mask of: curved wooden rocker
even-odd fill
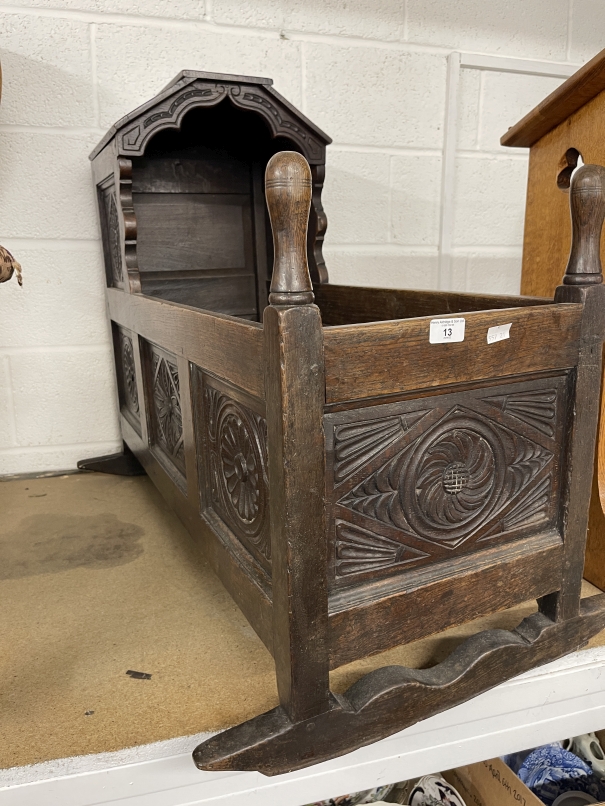
[[[454,650],[446,660],[427,670],[416,670],[398,666],[387,666],[369,673],[348,689],[344,695],[331,695],[329,710],[302,722],[291,722],[284,708],[280,707],[215,736],[197,747],[193,754],[194,761],[200,770],[257,770],[267,775],[274,775],[298,769],[336,757],[400,731],[423,719],[466,701],[510,678],[579,648],[605,626],[605,593],[582,601],[579,616],[557,623],[539,612],[523,620],[514,631],[490,630],[474,635]]]
[[[204,770],[258,770],[268,775],[280,774],[338,756],[406,728],[416,722],[458,704],[522,672],[576,650],[605,626],[605,594],[579,601],[590,491],[591,467],[585,458],[594,452],[605,310],[599,247],[605,208],[605,168],[589,165],[575,172],[571,192],[572,248],[563,283],[555,293],[557,315],[578,314],[578,328],[570,338],[561,330],[550,333],[551,339],[569,340],[567,384],[568,394],[559,461],[563,469],[562,492],[549,534],[558,533],[561,553],[553,591],[539,598],[539,612],[527,618],[514,631],[490,630],[476,634],[452,652],[444,662],[424,671],[390,665],[369,673],[341,696],[329,692],[324,645],[329,640],[325,615],[327,595],[317,588],[325,542],[322,533],[304,526],[304,519],[323,504],[312,501],[306,491],[323,484],[322,446],[289,464],[286,450],[311,423],[304,421],[304,394],[323,396],[323,379],[319,390],[301,388],[302,367],[312,360],[318,331],[312,327],[320,314],[315,307],[303,249],[310,190],[308,171],[301,156],[286,153],[275,156],[267,168],[266,188],[275,242],[275,269],[264,326],[274,345],[267,378],[281,377],[282,384],[275,389],[267,386],[268,406],[272,391],[280,409],[273,418],[269,413],[269,426],[279,430],[283,453],[269,458],[274,553],[282,552],[282,576],[273,575],[274,650],[282,705],[204,742],[192,754],[197,767]],[[544,397],[525,397],[527,417],[546,432]],[[440,594],[446,597],[466,583],[453,562]],[[361,335],[353,339],[356,326],[350,328],[350,350],[368,349]],[[496,360],[484,369],[485,377],[506,375]],[[384,323],[393,350],[396,339],[395,323]],[[427,612],[428,633],[443,627]],[[365,556],[362,540],[348,558]],[[503,606],[500,593],[491,599],[495,610]],[[526,554],[523,566],[531,576],[531,556]],[[427,337],[418,359],[427,358]],[[383,472],[383,487],[375,493],[388,494]],[[544,526],[537,517],[538,531],[544,538]],[[483,594],[466,589],[465,597]],[[312,565],[310,553],[316,552],[317,564]],[[284,332],[291,321],[295,331]]]

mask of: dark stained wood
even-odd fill
[[[245,286],[246,304],[231,299],[233,284],[227,281],[219,294],[219,275],[214,274],[213,293],[203,300],[205,289],[191,280],[189,305],[259,319],[266,300],[266,280],[271,248],[263,231],[267,226],[261,175],[269,159],[287,143],[314,165],[311,226],[308,231],[307,252],[312,279],[317,282],[328,282],[322,250],[326,219],[321,203],[327,136],[273,89],[271,79],[183,71],[159,94],[117,123],[91,154],[99,204],[108,285],[124,288],[127,276],[130,293],[149,293],[179,302],[183,300],[169,284],[152,280],[149,272],[196,272],[207,270],[245,268],[250,280]],[[188,292],[181,283],[180,293]]]
[[[575,366],[579,345],[582,305],[560,304],[495,311],[473,312],[465,314],[466,326],[464,341],[459,343],[429,344],[430,318],[324,328],[326,378],[326,399],[328,403],[400,393],[405,391],[473,381],[484,378],[499,378],[509,375]],[[487,328],[512,322],[509,339],[487,345]],[[558,333],[554,340],[550,333]]]
[[[604,506],[601,501],[599,487],[599,451],[603,451],[603,424],[601,411],[599,433],[595,454],[594,471],[592,480],[586,545],[583,574],[584,578],[601,590],[605,590],[605,563],[603,559],[605,551],[604,530]]]
[[[605,89],[605,49],[584,65],[520,121],[509,129],[500,141],[502,145],[513,147],[530,147],[556,127],[563,123],[573,114]]]
[[[245,269],[246,265],[244,218],[250,219],[247,197],[233,194],[156,193],[135,194],[135,204],[140,242],[138,254],[140,272],[199,271],[223,269]],[[253,266],[249,266],[248,270],[253,276]]]
[[[523,293],[553,294],[566,264],[571,233],[568,198],[566,183],[580,155],[585,163],[605,164],[605,140],[602,135],[605,112],[605,93],[601,90],[596,94],[577,94],[576,101],[581,104],[531,145],[526,209],[521,289]],[[601,428],[596,456],[590,511],[585,573],[586,579],[605,589],[605,517],[603,513],[605,506],[605,430],[603,426],[605,405],[603,380],[601,386]],[[605,259],[605,243],[601,243],[601,260]]]
[[[271,220],[274,248],[274,267],[270,286],[269,303],[273,305],[299,305],[311,303],[314,298],[307,260],[306,246],[307,226],[312,193],[310,168],[304,157],[294,152],[282,152],[271,158],[267,166],[265,182],[267,202]]]
[[[164,128],[177,128],[185,114],[192,108],[203,106],[211,107],[228,98],[233,105],[245,109],[253,109],[270,127],[273,137],[292,139],[311,163],[323,163],[322,150],[332,141],[325,133],[284,98],[272,87],[273,79],[239,75],[183,70],[153,98],[141,105],[112,126],[90,155],[90,160],[95,160],[111,142],[116,142],[118,154],[141,155],[150,139]]]
[[[268,304],[268,289],[270,277],[270,246],[271,236],[268,230],[268,214],[264,192],[264,184],[263,165],[258,161],[254,161],[252,167],[252,199],[254,231],[253,235],[256,246],[256,279],[257,309],[261,313]],[[328,282],[326,276],[323,282]]]
[[[586,165],[576,171],[571,181],[570,200],[573,235],[571,252],[565,276],[555,295],[555,301],[581,303],[584,307],[580,350],[575,381],[576,404],[569,416],[569,454],[566,462],[568,497],[562,512],[564,551],[562,584],[559,592],[548,597],[541,602],[541,609],[552,618],[563,620],[575,617],[579,613],[582,576],[586,544],[593,469],[592,459],[595,454],[602,370],[603,334],[605,330],[605,295],[600,257],[600,241],[605,211],[605,167]]]
[[[410,642],[474,619],[556,591],[561,584],[563,548],[560,537],[553,531],[503,546],[479,549],[473,554],[443,561],[439,564],[400,576],[337,592],[330,597],[330,664],[333,669],[359,658],[359,647],[363,646],[364,655],[377,653],[401,644]]]
[[[443,317],[464,312],[500,309],[551,304],[553,299],[524,296],[504,296],[454,292],[377,288],[326,284],[315,286],[315,301],[321,311],[323,324],[327,326],[344,325],[427,316]]]
[[[603,122],[605,115],[605,92],[601,91],[588,99],[578,96],[582,104],[553,128],[533,143],[531,148],[527,194],[521,286],[523,294],[553,294],[565,268],[571,234],[568,194],[565,190],[565,176],[581,155],[585,163],[605,164],[605,140],[603,136]],[[605,431],[601,425],[592,489],[585,573],[586,579],[605,589],[605,516],[601,496],[605,488]],[[605,422],[603,414],[605,407],[604,385],[601,381],[601,424]],[[605,243],[601,243],[601,260],[605,259]]]
[[[270,533],[266,411],[263,402],[251,397],[240,389],[209,375],[196,366],[191,365],[197,436],[196,452],[200,477],[199,486],[204,516],[212,519],[215,529],[228,536],[228,542],[238,541],[248,554],[239,551],[240,559],[256,571],[262,571],[269,585],[271,572],[271,540]]]
[[[216,736],[196,748],[193,755],[196,765],[202,770],[258,770],[267,775],[281,774],[338,756],[397,732],[419,721],[469,699],[516,675],[577,649],[605,626],[605,594],[583,599],[580,616],[556,624],[539,612],[528,617],[513,631],[495,630],[478,633],[459,646],[445,661],[427,670],[415,670],[396,666],[384,667],[365,676],[337,699],[332,699],[330,711],[299,723],[292,723],[281,707]]]
[[[125,440],[166,502],[179,518],[251,625],[268,649],[272,652],[273,636],[273,619],[270,587],[263,576],[252,573],[240,546],[226,530],[218,530],[210,519],[200,517],[200,504],[198,495],[191,499],[174,480],[172,474],[168,473],[165,466],[142,440],[125,418],[121,416],[121,429]]]
[[[159,272],[143,275],[143,288],[146,295],[189,306],[218,312],[252,321],[257,321],[256,286],[254,274],[236,269],[200,273],[206,276],[196,276],[197,273],[189,272],[187,277],[180,277],[178,272],[171,273],[178,276],[167,277]]]
[[[572,225],[572,240],[570,254],[563,281],[564,285],[594,285],[603,283],[603,277],[600,256],[600,246],[602,226],[605,218],[605,168],[595,165],[586,165],[576,171],[571,180],[570,200]]]
[[[324,711],[328,701],[328,629],[327,560],[324,489],[324,437],[322,420],[324,397],[324,388],[320,315],[315,305],[277,308],[270,306],[265,311],[264,323],[267,355],[267,378],[266,384],[272,547],[274,620],[274,653],[280,701],[294,720]]]
[[[325,507],[325,442],[323,424],[325,389],[321,317],[317,307],[309,304],[313,298],[306,254],[306,231],[311,192],[309,167],[302,156],[287,151],[271,159],[266,171],[266,192],[274,239],[275,259],[269,299],[271,304],[264,312],[266,371],[265,395],[266,399],[271,515],[274,634],[273,645],[280,702],[288,716],[296,722],[327,710],[329,701],[328,613],[327,562]]]
[[[414,570],[503,543],[516,543],[527,535],[558,528],[561,480],[567,441],[569,372],[547,377],[497,385],[482,385],[475,389],[436,394],[400,402],[354,408],[325,416],[327,464],[326,484],[329,506],[329,576],[331,588],[361,587],[381,577],[404,580]]]
[[[167,157],[139,158],[136,163],[136,169],[133,175],[133,194],[157,193],[198,194],[234,194],[247,195],[249,191],[250,167],[245,161],[218,155],[209,149],[203,153],[203,159],[190,157]]]
[[[263,331],[259,324],[223,315],[200,311],[189,307],[137,295],[127,295],[115,289],[107,289],[110,315],[113,320],[139,334],[149,341],[161,345],[176,355],[184,355],[192,361],[212,373],[225,378],[257,397],[264,398]]]
[[[76,464],[80,471],[98,472],[124,476],[133,476],[144,475],[145,471],[141,464],[125,442],[121,452],[80,461]]]

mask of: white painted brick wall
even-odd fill
[[[13,282],[0,286],[0,474],[70,469],[78,459],[119,448],[115,383],[105,309],[101,249],[87,153],[114,121],[150,97],[183,68],[271,76],[277,89],[331,135],[324,202],[330,222],[324,252],[333,282],[398,287],[436,288],[445,282],[439,271],[440,216],[445,202],[442,186],[448,54],[455,50],[546,61],[582,63],[604,46],[605,3],[598,0],[318,0],[57,0],[22,0],[0,4],[0,51],[4,80],[0,122],[0,242],[13,251],[24,266],[24,289]],[[453,288],[502,293],[518,292],[527,159],[524,151],[501,149],[499,136],[560,82],[558,78],[503,72],[464,68],[460,73],[450,283]]]

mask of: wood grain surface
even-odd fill
[[[376,582],[359,590],[342,591],[330,597],[330,659],[332,669],[358,658],[362,646],[364,654],[372,654],[431,634],[438,623],[439,630],[467,622],[482,615],[505,609],[527,599],[541,597],[558,589],[561,583],[563,549],[560,537],[552,532],[521,540],[509,546],[484,549],[468,556],[444,561],[441,565],[408,573],[396,580]]]
[[[401,319],[426,316],[439,316],[443,317],[463,312],[532,306],[552,303],[552,296],[543,298],[516,296],[505,296],[454,292],[377,288],[327,284],[314,286],[316,301],[321,311],[323,325],[329,326]]]
[[[533,145],[554,128],[566,122],[573,114],[605,89],[605,51],[601,51],[556,89],[501,137],[501,145],[513,147],[528,147]]]
[[[186,306],[138,295],[127,295],[116,289],[107,289],[111,319],[175,354],[184,356],[194,363],[242,388],[251,394],[262,399],[264,395],[263,335],[262,325],[224,315],[202,311]]]
[[[574,366],[578,355],[582,306],[570,304],[511,309],[504,311],[471,312],[465,315],[466,325],[464,341],[459,343],[429,344],[430,317],[403,321],[381,322],[363,325],[329,327],[324,330],[326,373],[326,403],[388,395],[450,384]],[[486,343],[488,327],[511,323],[510,338],[493,344]]]
[[[196,765],[203,770],[258,770],[267,775],[281,774],[335,757],[399,731],[422,719],[465,701],[511,677],[552,660],[580,647],[605,624],[605,593],[582,601],[581,616],[557,623],[538,613],[528,617],[513,631],[493,630],[478,633],[456,649],[445,661],[429,669],[413,670],[396,666],[384,667],[365,676],[337,699],[333,696],[330,711],[294,725],[281,707],[210,739],[197,747],[193,754]]]

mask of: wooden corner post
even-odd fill
[[[266,393],[269,469],[271,496],[270,504],[274,637],[273,643],[280,703],[294,723],[329,709],[329,691],[327,552],[325,513],[325,445],[323,426],[325,391],[322,327],[319,309],[315,306],[306,253],[306,239],[311,193],[311,172],[304,157],[295,152],[279,152],[269,161],[266,171],[266,195],[273,232],[275,259],[268,306],[264,313],[266,364]]]
[[[552,619],[559,621],[576,617],[580,611],[580,598],[587,533],[601,385],[603,340],[605,332],[605,289],[600,258],[600,242],[605,213],[605,168],[597,165],[585,165],[575,171],[572,177],[570,191],[570,208],[572,224],[572,240],[569,258],[562,284],[555,291],[555,303],[579,303],[583,305],[580,352],[576,377],[575,409],[570,416],[566,469],[567,501],[563,517],[562,530],[564,545],[562,590],[543,598],[540,603],[541,610]]]

